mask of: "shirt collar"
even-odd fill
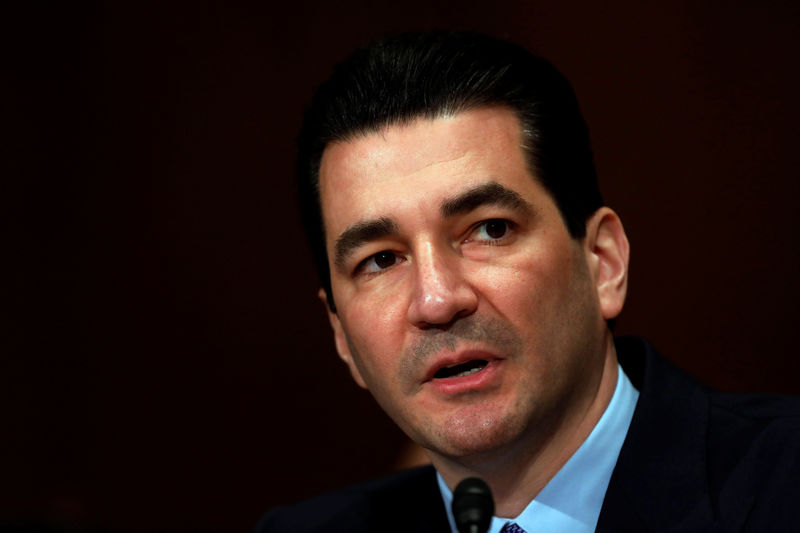
[[[518,516],[512,519],[493,517],[489,533],[498,533],[506,522],[513,521],[528,532],[541,531],[558,531],[564,533],[594,533],[608,484],[630,424],[639,394],[618,364],[618,380],[610,403],[589,436],[568,461]],[[437,472],[437,479],[453,533],[458,533],[451,510],[452,492]]]

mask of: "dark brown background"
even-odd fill
[[[388,31],[431,28],[475,29],[518,41],[555,62],[573,81],[593,135],[597,164],[608,203],[618,210],[627,226],[633,249],[630,299],[619,325],[620,332],[642,334],[693,375],[721,389],[799,393],[800,365],[793,342],[798,316],[797,170],[798,120],[798,10],[796,2],[635,2],[518,2],[490,9],[479,3],[414,1],[388,4],[360,1],[246,5],[237,7],[107,5],[15,8],[0,14],[4,56],[5,171],[3,177],[3,262],[10,267],[3,283],[0,421],[0,524],[92,529],[247,531],[266,508],[370,477],[391,469],[404,439],[336,360],[292,201],[291,168],[301,109],[334,63],[362,42]]]

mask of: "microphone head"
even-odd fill
[[[482,479],[475,477],[462,480],[456,487],[453,493],[452,511],[459,533],[484,533],[488,530],[494,511],[494,502],[490,488]]]

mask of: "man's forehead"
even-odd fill
[[[489,144],[497,145],[512,143],[521,147],[521,125],[514,111],[504,107],[486,107],[468,110],[457,114],[433,118],[420,117],[401,124],[389,124],[377,130],[359,134],[347,140],[330,143],[324,150],[320,167],[320,182],[335,178],[340,184],[342,180],[362,178],[359,185],[365,185],[363,178],[372,178],[379,174],[384,176],[413,174],[433,165],[450,162],[466,156],[470,150],[482,148]]]

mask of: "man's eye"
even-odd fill
[[[480,223],[476,228],[474,238],[478,240],[497,240],[501,239],[507,235],[510,229],[508,221],[501,219],[493,219]]]
[[[374,273],[394,266],[399,260],[399,259],[395,253],[390,251],[381,251],[364,260],[359,267],[359,270],[368,273]]]

